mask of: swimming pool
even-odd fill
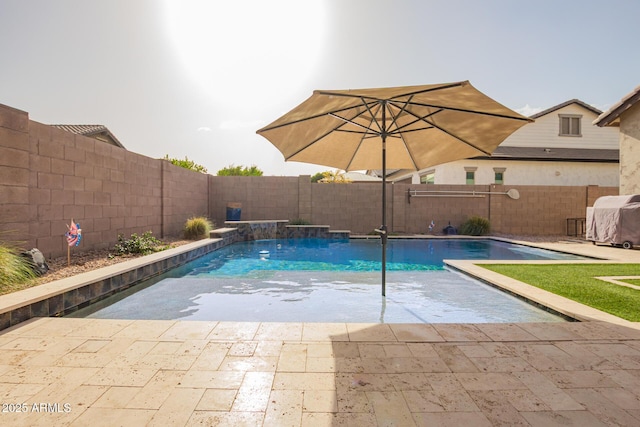
[[[579,257],[492,240],[436,239],[391,239],[388,246],[387,265],[387,298],[380,297],[380,244],[378,240],[354,240],[297,239],[293,240],[267,240],[239,243],[231,245],[72,314],[77,317],[132,319],[177,319],[190,320],[419,323],[542,322],[564,320],[464,275],[445,269],[443,259],[575,259]]]

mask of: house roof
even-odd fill
[[[596,149],[574,148],[551,148],[529,147],[500,146],[489,156],[485,156],[475,157],[475,159],[490,160],[525,160],[548,161],[587,162],[594,162],[615,163],[619,162],[619,149]]]
[[[631,92],[622,98],[619,102],[614,105],[607,111],[603,113],[592,123],[600,127],[609,126],[619,126],[621,113],[623,113],[637,103],[640,99],[640,85]]]
[[[535,119],[553,112],[572,104],[576,104],[598,115],[602,113],[600,110],[578,99],[572,99],[537,113],[530,116],[530,118]]]
[[[55,124],[50,126],[52,126],[75,134],[89,137],[117,146],[121,148],[125,148],[106,126],[102,125],[71,125]]]

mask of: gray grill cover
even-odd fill
[[[640,245],[640,195],[623,195],[621,196],[606,196],[598,198],[595,202],[593,207],[587,207],[586,226],[586,238],[591,241],[605,243],[621,244],[628,241],[635,245]]]

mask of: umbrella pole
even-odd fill
[[[383,132],[382,139],[382,186],[382,224],[381,228],[382,250],[381,262],[382,266],[381,273],[381,287],[382,297],[386,296],[386,253],[387,237],[386,214],[386,136]]]

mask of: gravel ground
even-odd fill
[[[71,254],[71,262],[69,266],[67,256],[50,259],[46,259],[50,269],[48,273],[36,279],[34,284],[37,285],[65,278],[89,271],[119,263],[142,256],[142,255],[109,256],[113,253],[113,249],[92,250],[84,252],[72,249]],[[194,242],[190,240],[178,240],[164,239],[163,243],[168,244],[172,247],[175,247]]]

